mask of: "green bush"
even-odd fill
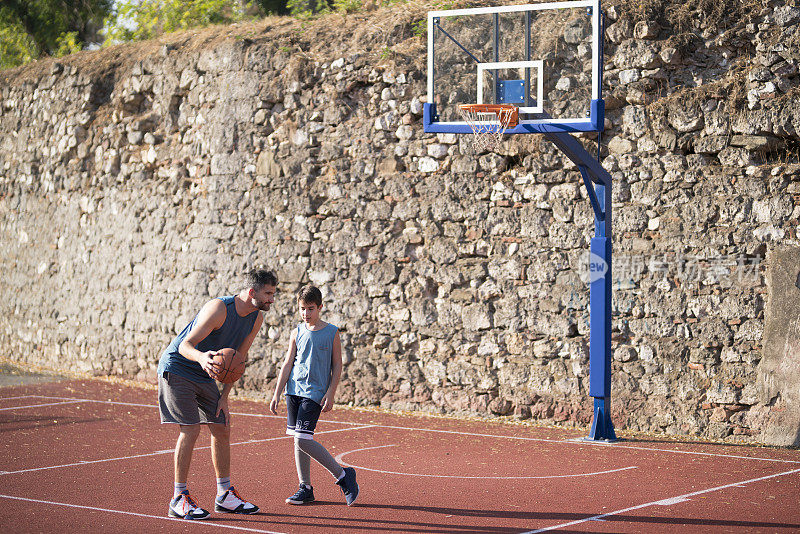
[[[34,41],[24,30],[20,24],[14,25],[8,25],[4,24],[0,26],[0,68],[5,69],[25,64],[34,60],[39,54]]]
[[[115,11],[107,21],[106,44],[115,44],[119,42],[146,40],[171,32],[216,24],[230,24],[245,19],[247,10],[252,7],[251,3],[242,6],[238,0],[122,0],[116,6]]]

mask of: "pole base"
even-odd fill
[[[610,418],[610,414],[606,411],[604,399],[595,399],[594,415],[590,435],[585,438],[586,441],[597,441],[614,442],[618,441]]]

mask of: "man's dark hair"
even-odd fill
[[[311,285],[307,285],[302,287],[299,291],[297,295],[299,301],[310,304],[312,303],[317,305],[318,307],[322,305],[322,295],[320,290],[315,286]]]
[[[259,290],[268,285],[271,286],[277,286],[277,278],[274,272],[263,269],[252,269],[246,276],[246,282],[247,288],[251,288],[255,290]]]

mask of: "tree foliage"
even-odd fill
[[[251,2],[242,2],[238,0],[122,0],[117,3],[116,8],[107,25],[107,45],[120,42],[150,39],[166,33],[214,24],[228,24],[248,18],[255,8]]]
[[[353,13],[361,10],[363,6],[362,0],[286,0],[287,11],[293,16],[303,18],[321,14],[325,14],[334,12],[341,13]]]
[[[112,8],[113,0],[3,0],[0,4],[0,65],[4,68],[23,64],[45,55],[62,55],[79,50],[89,43],[93,43],[99,40],[98,33]]]
[[[33,61],[38,54],[36,52],[36,46],[31,36],[27,34],[19,21],[11,20],[9,21],[0,19],[0,68],[5,69],[21,65]],[[0,10],[0,18],[4,14]]]
[[[289,15],[289,10],[287,6],[287,0],[255,0],[256,5],[260,8],[263,13],[267,15]]]
[[[17,66],[47,55],[59,57],[82,49],[88,44],[100,43],[105,44],[151,39],[165,33],[216,24],[228,24],[265,15],[290,15],[303,18],[331,12],[347,13],[357,11],[361,8],[363,0],[0,0],[0,69]]]

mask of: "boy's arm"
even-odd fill
[[[273,414],[277,414],[277,408],[280,401],[280,396],[284,389],[289,378],[293,365],[296,354],[296,330],[293,330],[290,337],[290,341],[286,356],[281,368],[273,397],[270,403],[270,409]]]
[[[332,410],[334,403],[335,395],[340,379],[342,370],[341,343],[338,330],[334,337],[332,350],[331,365],[331,381],[328,389],[322,400],[322,411],[325,412]]]

